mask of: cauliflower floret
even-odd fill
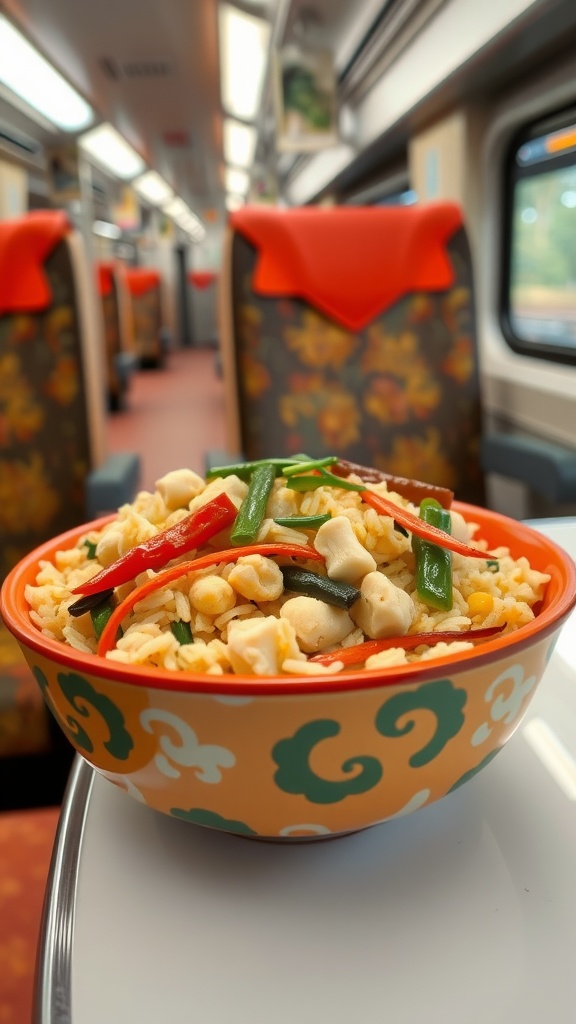
[[[162,497],[166,508],[172,511],[187,506],[191,500],[203,490],[205,483],[201,476],[189,469],[179,469],[168,473],[155,482],[155,487]]]
[[[406,634],[414,618],[415,608],[411,598],[406,592],[397,587],[381,572],[375,571],[368,574],[362,582],[360,590],[361,597],[356,601],[351,610],[352,619],[363,631],[365,635],[373,639]]]
[[[226,493],[237,508],[239,508],[247,494],[248,488],[248,484],[232,473],[231,475],[223,478],[219,477],[215,478],[195,497],[190,501],[189,505],[190,511],[194,511],[213,500],[222,493]]]
[[[298,646],[294,630],[288,621],[271,616],[244,620],[235,620],[229,625],[227,652],[234,672],[262,675],[277,674],[282,671],[284,660],[305,659]]]
[[[196,579],[191,585],[189,594],[190,602],[195,610],[205,615],[216,616],[228,611],[234,607],[236,600],[236,595],[232,586],[225,580],[218,576],[212,575]]]
[[[258,554],[242,556],[228,574],[227,578],[229,583],[234,590],[248,600],[259,602],[266,602],[278,599],[283,591],[284,585],[282,573],[277,564],[270,559]]]
[[[471,532],[467,523],[461,514],[453,510],[450,511],[451,529],[451,535],[458,540],[469,544],[471,536]]]
[[[364,548],[355,535],[351,522],[347,516],[335,516],[325,523],[321,525],[317,532],[314,544],[317,551],[325,556],[327,573],[330,578],[350,583],[354,583],[367,573],[373,572],[377,568],[377,563],[369,552]]]
[[[281,486],[273,489],[269,497],[267,507],[267,515],[272,518],[286,518],[298,514],[298,500],[296,492],[284,486]]]
[[[176,660],[179,668],[187,671],[202,672],[207,672],[211,674],[220,674],[229,668],[229,661],[224,644],[217,640],[207,642],[196,639],[193,643],[181,645],[176,650]]]
[[[96,547],[96,556],[98,561],[102,566],[107,567],[132,548],[148,540],[160,531],[145,518],[134,511],[130,510],[129,514],[124,518],[111,525],[109,529],[105,530]]]
[[[318,599],[302,595],[289,599],[282,607],[280,611],[281,618],[289,622],[294,630],[302,650],[308,653],[316,652],[334,644],[339,644],[355,627],[347,611],[329,605]]]

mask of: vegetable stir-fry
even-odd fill
[[[450,490],[396,477],[330,457],[315,459],[299,455],[284,459],[266,459],[215,468],[203,479],[190,470],[174,470],[157,482],[155,493],[141,492],[133,505],[123,506],[113,521],[83,537],[72,552],[59,552],[54,565],[45,564],[27,594],[33,620],[47,633],[81,650],[127,663],[214,674],[318,674],[359,668],[383,668],[460,651],[529,622],[548,580],[524,559],[512,559],[507,549],[489,550],[474,526],[453,509]]]

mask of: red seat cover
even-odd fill
[[[258,249],[258,258],[252,284],[254,291],[263,296],[290,296],[304,299],[348,329],[358,331],[407,293],[422,290],[446,290],[453,283],[454,275],[445,247],[449,239],[463,224],[459,205],[448,201],[407,207],[344,207],[328,208],[308,207],[286,210],[264,207],[244,207],[230,215],[231,226]]]
[[[30,211],[23,216],[0,222],[0,314],[41,311],[47,308],[52,302],[52,295],[44,267],[47,258],[57,245],[72,229],[72,224],[64,211],[56,210]]]

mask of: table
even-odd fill
[[[495,761],[461,789],[414,814],[338,840],[289,846],[255,841],[198,827],[154,812],[114,788],[78,757],[73,770],[55,847],[40,941],[35,1018],[37,1024],[191,1024],[320,1024],[382,1024],[413,1024],[424,1020],[429,1024],[567,1024],[575,1019],[574,954],[576,944],[576,611],[568,622],[523,724]],[[576,519],[531,522],[576,556]]]

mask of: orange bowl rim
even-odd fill
[[[530,566],[551,574],[552,597],[535,619],[513,632],[483,642],[480,647],[451,656],[445,656],[387,669],[361,669],[316,675],[288,676],[214,675],[156,669],[122,663],[77,651],[59,641],[43,636],[30,619],[28,605],[24,597],[25,584],[34,582],[40,560],[50,560],[56,551],[70,547],[84,534],[101,528],[115,518],[114,514],[97,519],[65,532],[39,546],[23,558],[6,577],[0,594],[0,610],[8,628],[22,645],[70,669],[127,684],[185,693],[205,693],[218,695],[256,696],[270,694],[314,694],[371,689],[395,684],[418,685],[445,672],[454,675],[498,660],[542,640],[559,629],[576,604],[576,564],[565,550],[553,540],[528,525],[493,511],[455,501],[452,507],[470,521],[479,523],[481,536],[506,534],[488,545],[510,547],[514,557],[520,557],[522,545],[542,554],[543,561],[536,567],[529,556]]]

